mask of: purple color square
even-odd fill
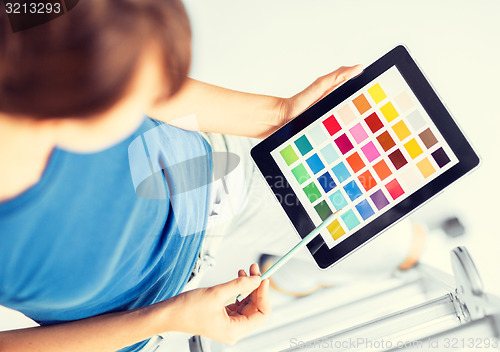
[[[380,210],[389,204],[389,202],[381,190],[379,190],[370,196],[377,209]]]

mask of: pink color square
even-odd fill
[[[361,149],[368,160],[370,162],[371,162],[376,159],[380,156],[380,154],[374,144],[370,141],[369,143],[362,147],[361,148]]]
[[[394,200],[404,194],[404,191],[396,179],[394,179],[386,185],[386,188],[389,193]]]
[[[367,137],[368,139],[368,135],[360,123],[358,123],[358,124],[351,128],[350,131],[351,134],[355,140],[358,144],[365,140]]]

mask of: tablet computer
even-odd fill
[[[364,69],[362,74],[346,82],[253,148],[251,155],[300,237],[304,237],[332,213],[337,212],[337,218],[307,246],[320,268],[329,267],[379,234],[477,166],[479,158],[405,47],[398,46]]]

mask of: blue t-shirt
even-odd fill
[[[43,325],[58,323],[84,318],[104,313],[127,310],[152,304],[178,294],[187,282],[199,252],[206,224],[210,182],[212,178],[211,147],[199,133],[179,129],[145,117],[143,124],[130,137],[116,145],[100,152],[88,154],[78,154],[55,148],[39,182],[15,198],[0,204],[0,304],[19,311]],[[143,342],[124,350],[132,351],[144,346]]]

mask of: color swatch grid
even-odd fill
[[[332,213],[340,210],[338,218],[321,234],[329,248],[343,240],[401,201],[458,162],[456,157],[395,66],[335,108],[274,150],[271,154],[283,173],[313,222],[317,226]]]

